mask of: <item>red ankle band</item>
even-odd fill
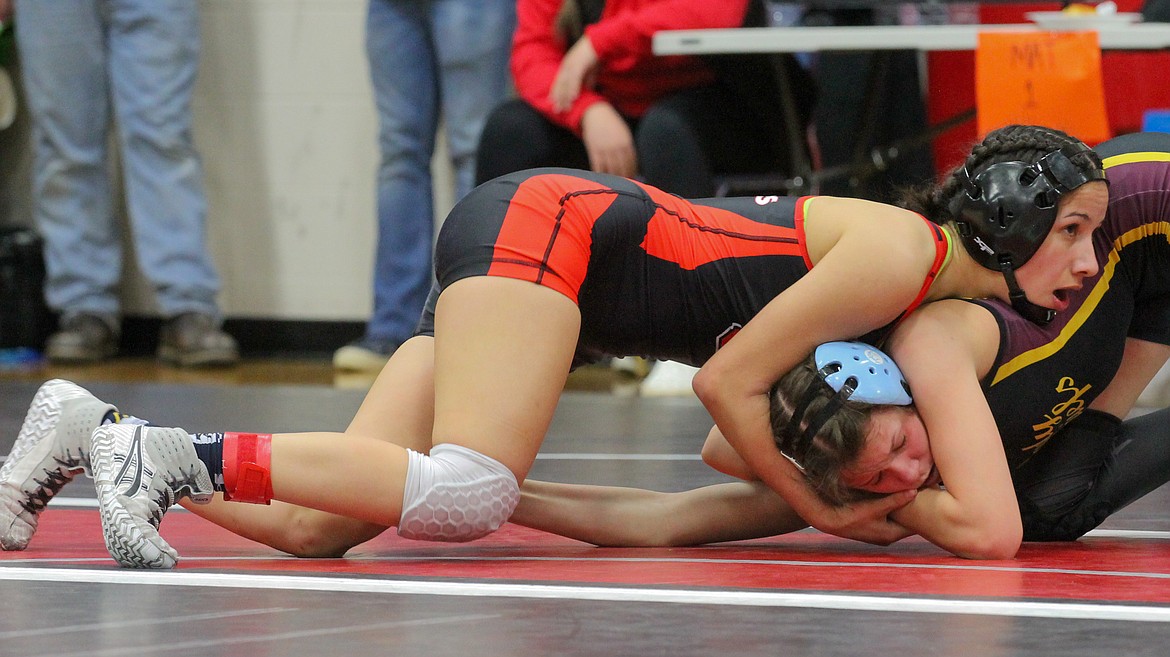
[[[224,500],[258,504],[269,504],[273,496],[273,491],[270,472],[271,464],[271,434],[224,433],[223,446],[223,472],[225,489]]]

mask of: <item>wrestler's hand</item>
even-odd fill
[[[630,178],[637,174],[637,157],[632,132],[622,117],[609,103],[598,102],[589,106],[583,115],[581,125],[582,137],[588,156],[591,170],[601,173],[608,173]]]
[[[13,5],[12,0],[0,0],[0,24],[7,25],[11,19],[13,14]]]
[[[598,57],[588,37],[582,37],[565,53],[550,90],[549,99],[556,112],[566,112],[580,94],[582,88],[593,85],[599,63]]]
[[[804,517],[818,530],[841,537],[877,545],[888,545],[915,533],[890,518],[889,514],[911,502],[917,494],[917,490],[907,490],[870,500],[863,500],[840,506],[823,505],[814,518]]]

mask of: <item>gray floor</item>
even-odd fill
[[[226,597],[222,590],[157,586],[100,585],[72,586],[26,583],[17,590],[1,586],[9,611],[0,625],[1,653],[10,657],[52,654],[61,657],[107,655],[234,655],[383,657],[389,655],[514,657],[522,655],[670,656],[687,655],[896,655],[908,657],[1030,655],[1165,656],[1170,627],[1164,624],[833,610],[494,598],[464,598],[285,591],[245,591]],[[134,619],[150,619],[150,623],[134,624]]]
[[[0,655],[280,655],[607,655],[763,655],[1036,656],[1165,655],[1170,623],[1115,620],[1088,611],[1081,617],[1065,606],[1052,617],[1022,601],[991,601],[1023,604],[996,610],[913,611],[914,596],[862,596],[843,609],[811,596],[785,602],[782,590],[763,602],[753,602],[753,585],[720,590],[696,589],[697,599],[671,598],[681,587],[665,583],[628,590],[603,586],[574,586],[572,594],[542,593],[536,587],[442,594],[427,577],[382,578],[359,573],[338,577],[337,570],[294,577],[253,572],[237,584],[228,572],[205,568],[196,573],[134,573],[99,564],[93,567],[34,564],[0,560],[0,590],[5,610],[0,616]],[[694,399],[644,399],[593,393],[567,393],[532,477],[677,490],[722,480],[694,458],[711,421]],[[194,431],[233,429],[275,431],[343,428],[360,402],[361,393],[321,387],[225,387],[146,384],[103,384],[89,386],[96,394],[158,424],[183,426]],[[1107,522],[1109,529],[1170,530],[1169,493],[1164,487]],[[0,453],[6,453],[37,385],[0,382]],[[92,497],[91,485],[78,482],[67,489],[69,497]],[[1168,605],[1155,603],[1131,606],[1158,612]]]

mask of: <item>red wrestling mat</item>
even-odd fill
[[[910,539],[884,549],[811,532],[770,539],[699,548],[600,548],[509,524],[490,537],[468,544],[452,545],[407,541],[390,532],[352,551],[345,559],[299,560],[238,537],[188,513],[172,512],[163,523],[163,534],[183,557],[177,569],[190,572],[373,577],[409,579],[540,583],[864,593],[943,597],[1049,600],[1084,600],[1137,603],[1170,603],[1170,539],[1089,537],[1073,544],[1026,544],[1017,559],[1005,561],[971,561],[953,557],[920,539]],[[39,532],[27,551],[0,553],[0,568],[21,566],[117,568],[104,549],[96,510],[50,509],[44,514]]]

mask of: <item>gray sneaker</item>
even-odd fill
[[[49,336],[45,346],[45,355],[51,362],[83,363],[100,361],[115,356],[118,350],[119,337],[116,320],[98,315],[82,313],[66,317],[62,322],[58,331]]]
[[[35,395],[11,451],[0,468],[0,546],[5,550],[24,550],[36,530],[39,514],[62,487],[73,479],[76,474],[89,471],[90,435],[108,413],[116,411],[115,407],[100,400],[83,388],[65,380],[52,380],[43,384]]]
[[[206,314],[193,312],[179,315],[166,321],[160,332],[157,355],[163,361],[184,367],[222,366],[235,364],[239,359],[238,345],[233,337],[224,332],[214,318]]]
[[[196,454],[191,437],[180,429],[111,424],[100,427],[92,434],[92,472],[97,493],[106,546],[112,557],[121,565],[128,568],[173,568],[180,556],[159,534],[158,529],[164,514],[175,503],[187,496],[197,503],[207,503],[213,495],[213,486],[207,470]]]

